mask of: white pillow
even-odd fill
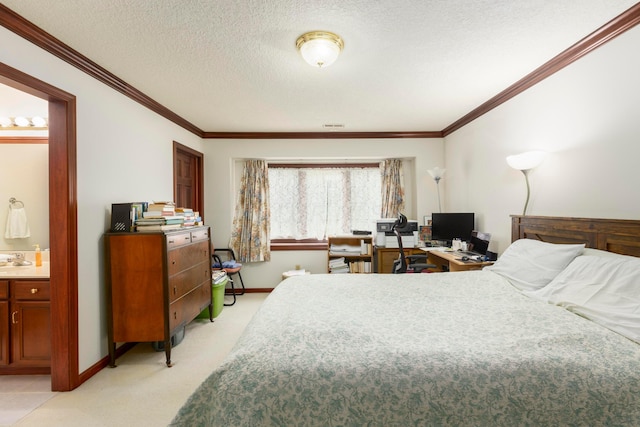
[[[640,258],[624,256],[608,257],[583,255],[578,257],[547,286],[537,291],[523,293],[537,299],[561,306],[619,333],[628,338],[640,343]]]
[[[637,258],[630,255],[624,255],[597,249],[591,248],[585,248],[582,253],[582,255],[596,256],[612,258],[637,259]]]
[[[585,244],[555,244],[529,239],[522,239],[514,241],[493,265],[485,268],[505,277],[516,287],[521,290],[536,290],[546,285],[552,280],[575,258],[582,253]]]

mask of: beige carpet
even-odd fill
[[[184,340],[172,350],[173,367],[166,368],[164,352],[156,352],[149,343],[139,344],[116,361],[117,368],[105,368],[78,388],[70,392],[58,393],[16,423],[15,426],[63,426],[67,427],[114,426],[166,426],[173,418],[181,406],[197,387],[222,361],[229,352],[252,317],[268,294],[259,293],[241,295],[234,306],[224,308],[213,324],[206,320],[196,320],[188,326]]]

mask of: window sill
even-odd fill
[[[279,251],[302,250],[317,250],[328,251],[328,245],[326,241],[310,242],[295,242],[271,242],[270,247],[272,251]]]

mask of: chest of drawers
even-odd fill
[[[171,336],[192,320],[207,306],[212,307],[210,232],[208,227],[196,227],[192,229],[166,232],[109,233],[105,235],[107,266],[109,347],[110,365],[115,366],[116,343],[163,341],[167,366],[171,366]]]

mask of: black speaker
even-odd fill
[[[487,250],[486,253],[486,260],[489,261],[496,261],[497,259],[497,253],[493,252]]]
[[[111,232],[129,232],[133,231],[132,203],[118,203],[112,204],[111,219]]]

